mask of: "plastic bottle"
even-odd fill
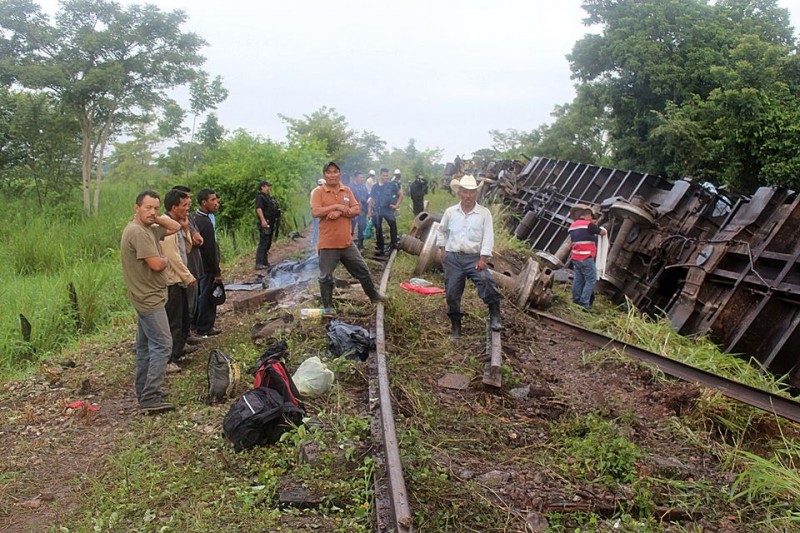
[[[324,316],[328,316],[332,314],[331,310],[323,308],[304,308],[300,310],[300,315],[302,319],[316,318],[320,318]]]

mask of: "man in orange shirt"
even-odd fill
[[[319,281],[322,304],[324,308],[332,308],[334,284],[333,272],[340,261],[349,273],[360,282],[365,293],[373,302],[385,302],[385,296],[376,290],[365,261],[353,241],[351,230],[351,219],[358,216],[361,211],[361,206],[349,188],[341,183],[341,172],[339,167],[334,161],[323,166],[324,184],[312,191],[310,200],[312,217],[319,219],[319,236],[317,244],[320,274]]]

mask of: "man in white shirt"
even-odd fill
[[[480,298],[488,305],[490,314],[490,328],[498,332],[502,327],[500,308],[500,297],[495,284],[488,270],[487,262],[491,257],[494,243],[493,222],[491,212],[476,202],[478,186],[472,174],[461,177],[459,191],[460,203],[448,208],[442,217],[437,238],[437,245],[444,254],[442,262],[445,274],[447,312],[452,324],[451,340],[459,339],[461,331],[461,301],[467,277],[475,284]]]

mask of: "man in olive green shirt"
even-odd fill
[[[165,306],[167,291],[166,270],[168,263],[161,250],[160,241],[167,235],[173,234],[180,230],[180,224],[166,215],[159,215],[160,197],[155,191],[144,191],[137,196],[134,217],[124,230],[121,239],[121,259],[123,274],[129,297],[137,313],[136,360],[135,388],[140,409],[145,412],[161,412],[174,409],[173,405],[164,401],[164,394],[161,388],[165,378],[165,369],[173,347]]]

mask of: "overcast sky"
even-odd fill
[[[551,120],[552,107],[571,101],[575,94],[566,57],[577,39],[592,30],[581,23],[585,15],[580,0],[463,0],[459,1],[383,0],[291,0],[282,2],[250,0],[151,0],[163,10],[182,9],[189,16],[183,30],[196,32],[207,41],[205,69],[213,76],[221,75],[231,95],[218,109],[220,120],[228,130],[240,128],[277,140],[285,140],[286,129],[277,113],[299,118],[324,106],[332,107],[347,118],[351,129],[372,131],[387,142],[389,147],[405,147],[411,137],[419,148],[443,148],[445,161],[490,145],[489,129],[531,129]],[[780,5],[791,10],[794,27],[800,26],[800,0],[779,0]],[[49,12],[56,11],[56,0],[40,1]]]

